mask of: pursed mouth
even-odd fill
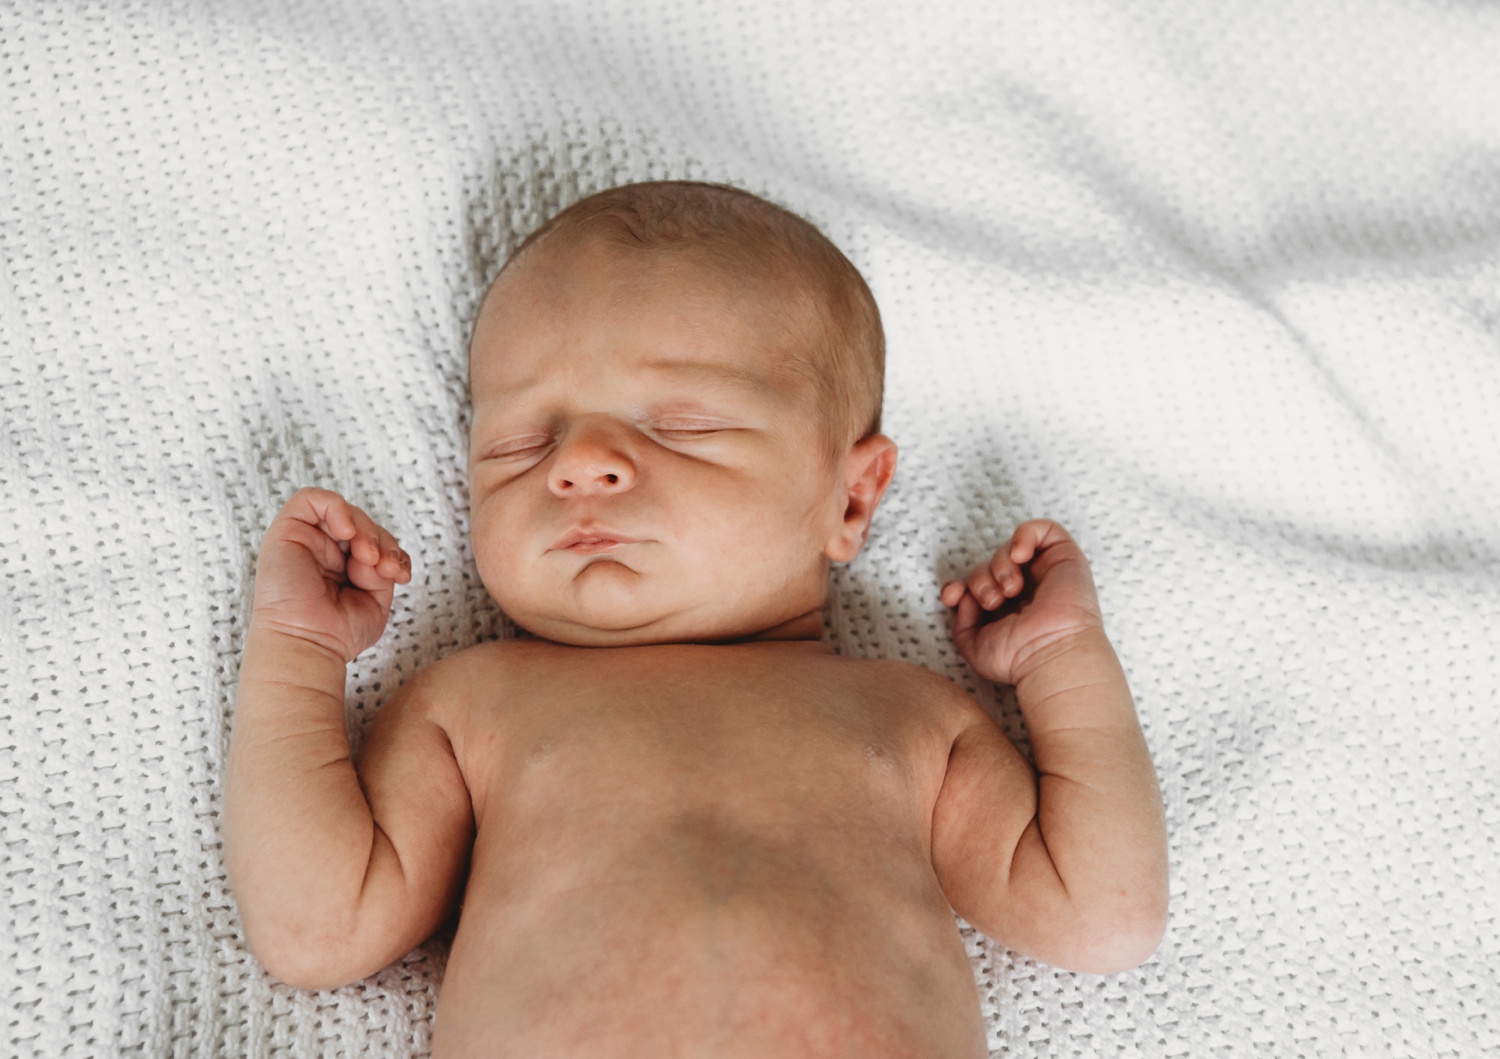
[[[575,554],[590,555],[605,552],[623,545],[639,543],[637,539],[607,529],[571,530],[553,545],[553,550],[569,552]]]
[[[635,542],[611,538],[603,537],[599,538],[587,538],[570,544],[565,550],[579,554],[594,554],[606,551],[622,545]]]

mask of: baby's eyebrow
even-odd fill
[[[775,396],[775,388],[763,374],[726,364],[712,364],[672,359],[650,360],[641,365],[643,372],[674,382],[689,384],[696,390],[736,392],[758,397]]]
[[[775,386],[763,374],[726,364],[701,363],[668,358],[648,361],[640,365],[641,373],[664,382],[689,386],[696,391],[739,393],[756,397],[775,397]],[[544,387],[548,380],[544,375],[532,375],[500,388],[490,388],[484,403],[508,404],[513,403]]]

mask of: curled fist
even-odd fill
[[[252,624],[303,639],[340,655],[347,663],[375,643],[383,632],[390,610],[396,584],[411,581],[411,561],[394,536],[336,492],[306,487],[298,491],[279,512],[266,533],[258,557]]]
[[[966,579],[953,579],[942,586],[941,597],[945,605],[956,610],[953,636],[959,652],[977,673],[996,684],[1018,684],[1041,659],[1045,648],[1081,633],[1102,629],[1102,619],[1090,567],[1080,548],[1063,527],[1049,520],[1031,520],[1020,525],[1006,544],[1001,546],[987,562],[976,565]]]

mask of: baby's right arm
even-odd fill
[[[389,613],[395,583],[410,581],[410,561],[391,535],[334,492],[304,488],[288,501],[266,534],[258,563],[254,606],[241,669],[225,793],[224,854],[249,945],[268,971],[287,983],[306,988],[333,987],[371,974],[416,945],[439,926],[457,902],[473,828],[467,789],[444,732],[425,708],[420,678],[381,709],[362,750],[359,773],[351,761],[345,727],[345,665],[379,638]]]

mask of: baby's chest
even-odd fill
[[[479,824],[490,811],[555,819],[632,818],[642,822],[700,814],[762,827],[797,819],[808,827],[823,819],[835,826],[856,816],[881,815],[892,821],[928,821],[948,757],[942,720],[924,715],[919,701],[894,710],[888,696],[871,693],[856,681],[845,686],[773,678],[735,681],[646,679],[637,673],[632,679],[558,679],[549,686],[530,685],[526,694],[472,707],[460,762],[469,781]]]
[[[913,1010],[937,1039],[966,1015],[973,980],[930,863],[930,822],[951,742],[941,713],[927,716],[921,698],[828,666],[823,672],[679,670],[663,663],[652,670],[559,669],[475,703],[454,745],[471,786],[478,828],[460,925],[445,984],[449,1009],[500,1012],[511,999],[523,1023],[612,1026],[622,1016],[645,1011],[730,1013],[748,1026],[836,1025],[854,1010],[884,1038],[911,1030]],[[581,1016],[577,983],[587,977],[595,1006]],[[897,1054],[960,1054],[955,1048],[900,1047]],[[767,1043],[756,1054],[789,1054],[789,1048]],[[680,655],[662,651],[646,657],[670,663]],[[848,1053],[885,1054],[851,1043]],[[688,1040],[692,1025],[673,1023]]]

